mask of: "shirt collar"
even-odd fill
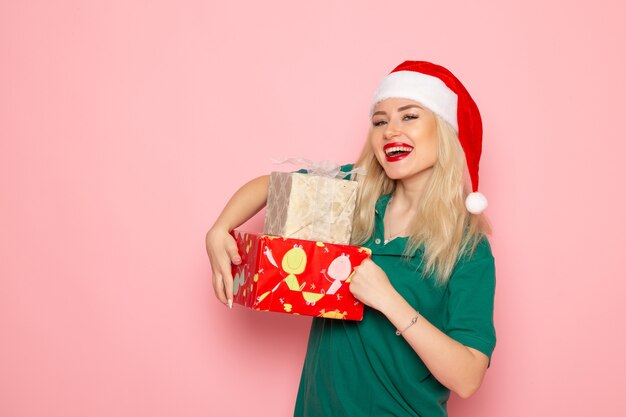
[[[375,208],[375,212],[378,218],[379,217],[381,220],[385,218],[384,217],[389,199],[390,201],[391,194],[387,194],[379,197],[378,201],[376,203]]]
[[[391,194],[387,194],[379,197],[379,198],[375,206],[375,225],[374,236],[370,241],[371,245],[370,247],[374,255],[384,255],[399,256],[403,255],[408,239],[404,238],[397,238],[392,240],[388,243],[384,245],[384,217]]]

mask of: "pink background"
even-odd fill
[[[380,79],[403,59],[425,59],[446,65],[463,80],[483,111],[485,130],[481,188],[489,198],[498,276],[496,315],[499,342],[483,387],[471,400],[451,399],[451,416],[620,415],[626,368],[624,325],[626,275],[618,263],[624,248],[624,99],[626,91],[624,1],[601,0],[581,5],[563,0],[425,2],[415,1],[220,2],[194,1],[38,1],[0,1],[0,415],[4,417],[129,416],[288,416],[292,412],[310,319],[224,308],[213,296],[203,237],[231,194],[248,179],[275,169],[270,158],[294,156],[350,162],[355,159],[366,134],[368,103]],[[246,229],[260,229],[262,213]]]

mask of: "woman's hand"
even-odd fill
[[[354,268],[355,272],[351,279],[349,288],[352,294],[359,300],[365,304],[380,311],[384,309],[398,293],[393,287],[384,271],[370,259],[366,259],[359,265]]]
[[[243,185],[231,198],[211,229],[206,236],[206,247],[211,265],[215,295],[223,303],[232,308],[233,292],[233,279],[231,271],[231,263],[237,265],[241,263],[241,259],[238,253],[236,242],[229,232],[248,220],[264,207],[266,202],[269,185],[269,176],[265,175],[257,178]]]
[[[231,263],[237,265],[241,263],[241,258],[238,252],[236,241],[227,230],[214,226],[206,235],[206,247],[210,262],[212,271],[212,281],[215,294],[220,301],[232,308],[233,292],[233,279],[231,271]]]

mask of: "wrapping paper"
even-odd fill
[[[242,261],[240,265],[233,265],[232,272],[234,280],[233,293],[235,303],[257,310],[339,319],[362,320],[364,305],[353,297],[349,290],[349,283],[355,267],[372,254],[368,248],[354,246],[342,245],[242,232],[237,230],[233,232]]]
[[[355,208],[358,182],[307,174],[280,172],[271,172],[266,212],[264,234],[271,235],[349,245],[352,231],[352,224]]]

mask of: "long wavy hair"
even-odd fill
[[[404,254],[407,258],[413,256],[418,249],[422,248],[424,252],[423,265],[424,276],[434,275],[438,284],[446,284],[459,257],[463,255],[471,255],[479,242],[487,234],[492,233],[485,215],[474,215],[467,212],[464,201],[470,191],[465,157],[456,133],[451,125],[435,114],[438,138],[437,149],[437,161],[433,168],[433,172],[426,186],[418,206],[418,211],[410,226],[408,243]],[[375,156],[369,140],[368,140],[355,166],[367,169],[366,175],[357,175],[356,180],[360,183],[353,226],[352,243],[358,245],[367,242],[374,233],[375,205],[379,197],[394,192],[397,181],[389,178]]]

